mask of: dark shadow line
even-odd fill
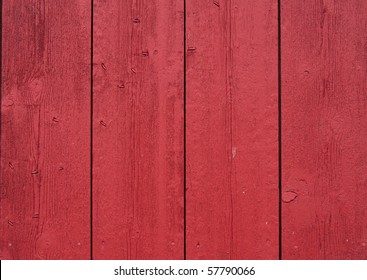
[[[93,47],[94,39],[93,35],[94,31],[93,27],[94,23],[94,0],[91,0],[91,28],[90,33],[91,31],[90,52],[91,50],[90,59],[91,59],[90,64],[90,103],[91,101],[90,108],[91,112],[90,117],[90,259],[93,260]]]
[[[186,0],[182,0],[184,1],[184,40],[183,45],[184,51],[183,49],[184,61],[184,91],[183,95],[184,109],[184,164],[184,173],[183,171],[184,179],[184,260],[186,260],[187,259],[186,254],[186,239],[187,241],[186,234],[187,225],[186,216],[186,209],[187,211],[186,202],[186,171],[187,160],[186,158],[187,154],[186,143],[186,131],[187,133],[186,126],[186,65],[187,67],[186,60]]]
[[[282,260],[282,101],[281,97],[282,89],[282,75],[281,69],[282,71],[281,58],[281,0],[278,0],[278,12],[277,10],[278,16],[278,161],[279,191],[279,236],[279,260]]]

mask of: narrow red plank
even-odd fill
[[[108,1],[94,0],[94,76],[93,149],[93,259],[182,259],[184,250],[183,173],[183,86],[183,51],[183,23],[184,17],[182,0],[126,1],[114,0]]]
[[[27,0],[21,1],[10,0],[3,1],[2,22],[2,36],[1,149],[0,259],[88,259],[90,255],[90,194],[90,82],[90,1],[84,0],[56,1]]]
[[[277,45],[277,0],[247,1],[238,0],[226,1],[205,1],[187,0],[187,186],[187,259],[278,259],[278,154]]]
[[[283,0],[282,5],[282,79],[283,158],[283,258],[288,259],[367,259],[367,117],[366,113],[367,107],[367,59],[366,52],[367,2],[362,0],[335,1],[329,0],[317,0],[303,1]]]

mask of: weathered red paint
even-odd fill
[[[0,259],[86,259],[90,258],[90,128],[90,18],[91,10],[90,1],[86,0],[54,1],[9,0],[3,1],[2,20],[1,144]]]
[[[183,58],[183,24],[184,20],[183,0],[127,1],[114,0],[110,1],[94,0],[94,82],[93,149],[93,259],[182,259],[184,252],[184,214],[183,209],[184,177],[183,158],[183,92],[184,85]]]
[[[367,2],[362,0],[336,1],[328,0],[320,1],[316,0],[304,1],[282,0],[282,107],[283,131],[282,138],[283,154],[283,258],[288,259],[367,259],[367,253],[367,133],[366,96],[367,86],[367,61],[366,50]]]
[[[2,2],[1,140],[0,195],[0,259],[183,259],[185,249],[187,259],[277,259],[280,250],[284,259],[367,259],[367,253],[367,139],[366,92],[367,59],[366,50],[367,2],[363,0],[339,0],[281,1],[281,42],[278,42],[277,0],[245,1],[241,0],[209,1],[186,0],[186,35],[184,28],[184,0],[121,1],[117,0],[94,0],[92,23],[92,0],[51,1],[31,0],[7,0]],[[278,66],[281,66],[281,100],[278,100]],[[281,175],[279,169],[278,136],[282,140]],[[283,182],[280,202],[278,189],[279,175]],[[281,65],[278,61],[278,43],[281,43]],[[186,75],[186,104],[184,104],[184,75]],[[186,213],[184,213],[184,187],[186,187]],[[282,236],[279,231],[279,217],[282,222]],[[93,66],[93,90],[90,80]],[[279,132],[279,113],[282,121]]]
[[[235,0],[229,1],[205,1],[187,0],[187,131],[187,259],[278,259],[278,136],[277,37],[277,1],[272,0],[250,1]]]

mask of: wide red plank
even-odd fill
[[[93,259],[182,259],[184,251],[183,172],[183,86],[183,60],[184,56],[183,35],[183,27],[184,17],[182,0],[126,1],[114,0],[108,1],[94,0],[94,23],[93,144]]]
[[[90,20],[91,6],[89,0],[52,1],[8,0],[3,2],[2,26],[1,143],[1,160],[0,249],[0,259],[90,259],[90,175]]]
[[[187,43],[186,47],[187,63],[187,229],[187,259],[278,259],[278,138],[277,35],[277,0],[245,1],[240,0],[224,1],[207,1],[187,0]]]
[[[367,0],[348,0],[340,1],[326,0],[322,1],[316,0],[304,1],[282,0],[282,104],[283,188],[283,259],[367,259],[367,112],[367,57],[366,52]]]

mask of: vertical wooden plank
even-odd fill
[[[222,1],[205,1],[187,0],[187,167],[187,259],[278,259],[278,165],[277,62],[277,0],[247,1],[238,0]]]
[[[94,0],[94,56],[93,181],[93,258],[98,259],[182,259],[184,250],[183,237],[183,194],[184,190],[183,175],[183,45],[183,0],[163,0],[145,1],[141,0],[111,1]]]
[[[367,101],[366,96],[367,82],[367,2],[363,0],[322,0],[302,1],[282,0],[282,73],[283,160],[283,258],[288,259],[363,259],[367,258],[367,125]]]
[[[89,204],[90,198],[90,66],[90,1],[85,0],[57,1],[25,0],[19,1],[9,0],[3,2],[2,51],[1,140],[1,196],[0,259],[88,259],[90,255],[90,208]]]

